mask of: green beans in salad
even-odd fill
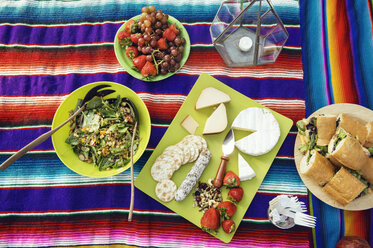
[[[135,111],[129,103],[118,95],[116,99],[105,99],[96,96],[86,105],[85,110],[74,119],[70,124],[70,131],[69,136],[65,142],[71,145],[73,150],[78,156],[81,161],[95,164],[100,171],[115,169],[125,166],[130,161],[131,153],[131,146],[132,136],[135,135],[133,147],[134,155],[137,150],[139,142],[139,135],[138,131],[133,135],[134,127],[137,117]],[[70,112],[70,116],[80,107],[82,100],[80,99],[75,110]]]

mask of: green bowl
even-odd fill
[[[114,49],[116,57],[119,62],[128,73],[134,77],[141,80],[146,81],[159,81],[169,77],[176,73],[186,62],[189,56],[190,52],[190,39],[188,34],[186,30],[182,24],[178,20],[169,15],[168,22],[175,25],[180,31],[180,36],[184,38],[186,42],[184,46],[183,58],[180,62],[180,68],[173,73],[168,72],[165,76],[160,74],[156,76],[149,79],[144,78],[139,71],[132,69],[133,65],[132,60],[126,56],[124,48],[120,46],[118,38],[118,33],[124,29],[125,23],[119,28],[115,36],[114,45]],[[141,16],[139,15],[130,19],[138,20]]]
[[[140,140],[138,149],[134,155],[133,160],[134,164],[139,159],[145,150],[149,141],[151,130],[151,122],[148,110],[141,98],[133,91],[127,87],[123,85],[111,82],[102,81],[88,84],[77,89],[73,92],[61,103],[54,116],[52,124],[52,128],[55,128],[69,118],[69,111],[73,110],[76,106],[78,99],[83,99],[87,92],[94,87],[101,84],[107,84],[111,86],[107,89],[113,89],[115,92],[106,96],[105,98],[115,98],[118,94],[122,97],[128,97],[135,105],[137,109],[140,121],[138,125]],[[93,164],[81,161],[73,151],[72,146],[64,142],[69,135],[69,123],[52,135],[52,142],[57,155],[64,164],[73,171],[81,175],[96,178],[108,177],[115,175],[124,171],[130,167],[130,162],[123,167],[106,171],[101,171]]]

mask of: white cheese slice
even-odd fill
[[[252,107],[241,111],[234,120],[232,124],[232,128],[235,129],[249,131],[253,132],[253,133],[235,142],[236,147],[242,152],[250,155],[257,156],[267,153],[272,150],[277,143],[281,133],[279,125],[276,119],[270,110],[263,108]]]
[[[208,107],[217,105],[221,103],[231,102],[231,99],[229,95],[213,87],[207,87],[201,91],[201,93],[198,99],[197,100],[195,107],[196,110]]]
[[[227,118],[226,108],[224,104],[222,103],[221,103],[206,121],[204,129],[203,134],[214,134],[219,133],[225,130],[227,126],[228,123]]]
[[[242,156],[242,155],[238,153],[238,159],[239,171],[239,175],[240,181],[251,180],[252,178],[256,176],[256,174],[255,172],[248,163]]]
[[[187,115],[187,117],[181,122],[181,126],[185,128],[190,134],[195,134],[195,132],[197,128],[199,125],[194,119],[191,115]]]

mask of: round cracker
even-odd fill
[[[199,137],[200,136],[192,135],[186,135],[184,139],[192,141],[195,145],[197,145],[199,151],[200,153],[203,149],[203,144],[201,139],[197,137]]]
[[[154,163],[151,168],[151,176],[152,176],[154,180],[159,182],[166,179],[170,179],[172,176],[174,172],[174,170],[171,163],[167,163],[161,160],[159,161]]]
[[[185,164],[189,162],[191,156],[189,148],[187,147],[186,146],[183,141],[180,142],[175,145],[178,146],[183,152],[183,163],[181,164]]]
[[[174,154],[162,154],[155,160],[155,164],[156,163],[170,164],[172,168],[173,172],[179,169],[183,161],[183,159],[182,157],[178,157]]]
[[[183,152],[178,146],[174,145],[167,147],[162,154],[162,155],[166,155],[171,157],[176,160],[176,162],[178,166],[178,168],[180,167],[184,160],[184,156]]]
[[[200,153],[197,145],[193,142],[189,142],[188,146],[191,151],[191,157],[189,161],[190,162],[194,162],[198,157]]]
[[[164,202],[168,202],[174,199],[176,190],[177,190],[177,186],[176,185],[172,180],[166,179],[167,180],[163,180],[156,185],[155,190],[156,195],[160,200]]]

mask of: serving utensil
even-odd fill
[[[134,139],[135,135],[132,135],[131,146],[131,157],[130,161],[131,165],[131,191],[130,204],[130,208],[128,217],[128,221],[132,221],[133,210],[134,206],[134,193],[135,195],[134,186],[134,173],[133,154],[133,149]],[[124,101],[128,103],[131,107],[134,113],[135,119],[135,123],[133,133],[134,134],[136,133],[138,124],[139,122],[139,118],[137,110],[134,104],[130,99],[126,97],[121,100]]]
[[[220,188],[223,184],[223,180],[226,169],[227,164],[229,160],[229,156],[234,150],[234,146],[235,142],[233,130],[231,129],[230,129],[225,138],[222,145],[223,156],[221,156],[221,161],[215,178],[213,183],[216,188]]]
[[[29,151],[46,140],[57,131],[62,127],[69,122],[78,115],[84,110],[88,102],[94,98],[95,96],[102,97],[103,97],[116,91],[110,89],[99,91],[101,89],[106,88],[111,86],[109,85],[102,84],[92,88],[92,89],[88,91],[80,105],[81,107],[69,118],[61,124],[55,128],[40,136],[25,146],[17,152],[10,157],[4,162],[0,165],[0,169],[3,171]]]

